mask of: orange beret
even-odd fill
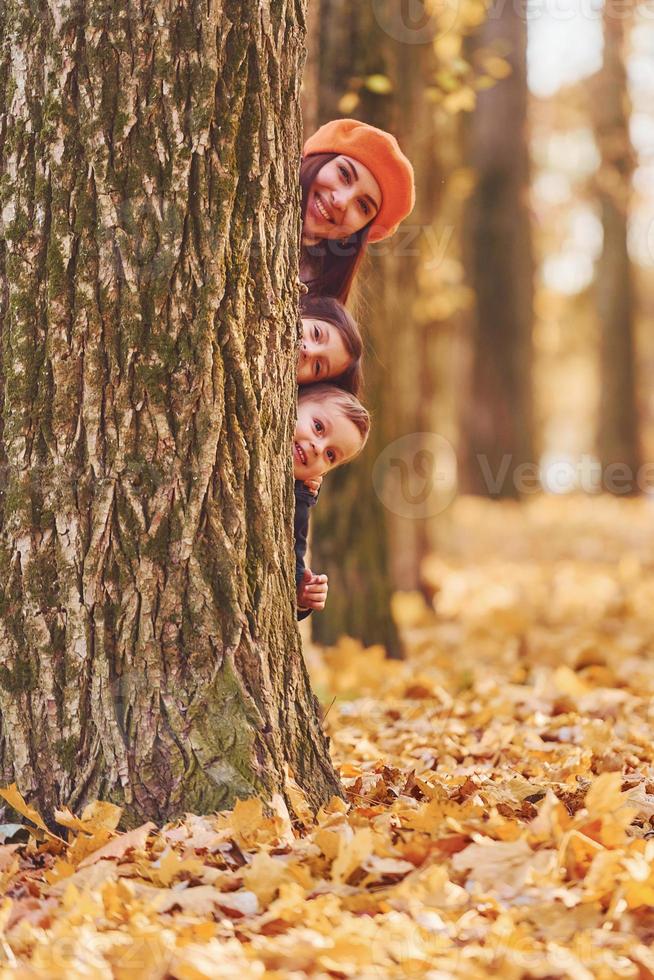
[[[412,211],[415,203],[414,173],[411,163],[401,150],[394,136],[378,128],[354,119],[339,119],[326,123],[304,143],[303,155],[330,153],[344,154],[360,162],[369,169],[379,184],[382,194],[381,208],[371,223],[368,241],[373,242],[381,240],[393,234],[402,220]]]

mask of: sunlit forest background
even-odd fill
[[[324,0],[311,5],[303,105],[305,132],[338,115],[356,117],[393,131],[416,168],[417,206],[394,238],[371,249],[354,306],[366,341],[366,401],[374,415],[374,433],[363,459],[328,478],[314,521],[314,564],[330,574],[330,597],[324,614],[312,618],[315,638],[330,643],[345,634],[400,650],[389,597],[398,592],[419,593],[430,608],[441,583],[434,580],[434,554],[460,550],[463,522],[467,542],[475,540],[518,505],[525,520],[538,511],[553,521],[583,505],[591,522],[616,513],[606,502],[634,497],[646,508],[652,486],[654,336],[649,328],[654,300],[654,14],[648,4],[483,3],[476,0],[400,4]],[[524,532],[507,535],[497,526],[503,547],[524,545]],[[596,531],[597,559],[603,555],[602,534]]]

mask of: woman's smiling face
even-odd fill
[[[381,189],[371,171],[359,161],[344,155],[339,155],[322,167],[310,187],[304,221],[303,236],[306,243],[323,239],[340,239],[348,237],[358,231],[375,218],[381,206],[382,200]]]
[[[343,374],[353,361],[345,346],[342,335],[332,323],[313,317],[302,317],[303,338],[298,363],[297,378],[298,384],[305,385],[327,380]]]

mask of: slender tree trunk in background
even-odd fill
[[[98,795],[125,805],[129,822],[230,806],[237,797],[281,790],[288,763],[315,806],[339,790],[299,649],[293,598],[291,455],[297,340],[299,93],[304,36],[302,7],[282,0],[213,0],[115,5],[89,0],[82,5],[5,0],[0,81],[1,299],[4,491],[0,513],[0,770],[48,813],[54,804],[77,805]]]
[[[398,437],[410,435],[408,467],[421,446],[413,435],[428,428],[428,402],[433,396],[429,365],[420,360],[425,344],[412,311],[417,291],[417,272],[424,242],[422,233],[437,203],[439,186],[433,118],[424,97],[428,68],[434,66],[431,43],[409,44],[384,32],[385,11],[380,4],[350,4],[340,0],[321,0],[320,89],[320,122],[346,113],[393,132],[416,166],[418,181],[432,182],[435,193],[419,198],[416,210],[393,239],[373,246],[359,276],[355,311],[366,343],[364,400],[374,416],[371,437],[362,458],[328,476],[314,514],[314,567],[330,576],[330,594],[325,614],[314,617],[314,634],[321,642],[334,642],[342,633],[354,636],[368,644],[382,642],[393,655],[398,649],[397,633],[390,614],[390,596],[396,588],[418,588],[420,563],[428,544],[426,519],[407,515],[406,499],[394,506],[392,500],[380,499],[373,484],[373,468],[378,455]],[[357,92],[357,104],[340,112],[343,95]],[[379,91],[373,77],[381,76],[390,82],[391,91]]]
[[[390,344],[388,364],[390,380],[386,410],[389,416],[389,439],[410,436],[402,456],[408,476],[404,492],[400,481],[397,487],[407,505],[407,491],[416,499],[421,499],[425,482],[419,475],[419,453],[431,453],[430,432],[442,436],[435,422],[440,413],[442,390],[439,390],[437,356],[443,349],[439,343],[442,325],[424,313],[425,301],[431,290],[428,270],[435,268],[446,258],[451,239],[447,228],[444,235],[437,235],[435,220],[440,208],[445,180],[444,165],[439,153],[439,144],[443,134],[438,130],[435,108],[425,94],[437,64],[432,43],[427,40],[420,43],[396,43],[389,48],[393,59],[389,66],[394,91],[386,100],[389,128],[395,135],[414,166],[417,191],[414,211],[388,246],[388,255],[381,258],[387,303],[379,305],[376,312],[384,321],[385,332]],[[421,564],[431,549],[429,530],[431,517],[404,507],[386,510],[390,547],[390,569],[393,588],[404,590],[418,590],[422,587]]]
[[[590,81],[590,103],[596,139],[601,155],[601,164],[595,182],[603,229],[603,247],[596,271],[596,298],[600,329],[600,399],[597,441],[598,453],[603,470],[613,464],[625,464],[635,475],[641,462],[638,419],[634,329],[635,307],[632,269],[627,246],[628,222],[633,170],[635,163],[629,132],[629,101],[624,61],[624,19],[608,4],[604,12],[604,54],[602,70]],[[623,481],[616,484],[617,492],[625,488]],[[611,490],[613,485],[607,480],[606,489]],[[638,489],[634,481],[633,492]]]
[[[466,40],[466,57],[473,65],[478,51],[496,46],[512,67],[511,75],[478,94],[476,109],[466,120],[466,159],[478,178],[467,207],[464,228],[464,257],[468,280],[476,295],[476,308],[470,314],[471,339],[469,387],[462,408],[461,490],[503,497],[517,497],[513,476],[515,468],[523,462],[533,462],[531,365],[532,353],[533,258],[527,197],[529,188],[526,59],[527,29],[526,0],[517,4],[505,4]],[[485,477],[498,481],[493,489]]]

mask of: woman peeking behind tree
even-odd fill
[[[377,242],[391,235],[413,208],[415,200],[413,167],[391,134],[357,120],[339,119],[326,124],[305,142],[300,173],[303,224],[300,276],[312,295],[335,297],[342,303],[346,302],[356,273],[369,242]]]

